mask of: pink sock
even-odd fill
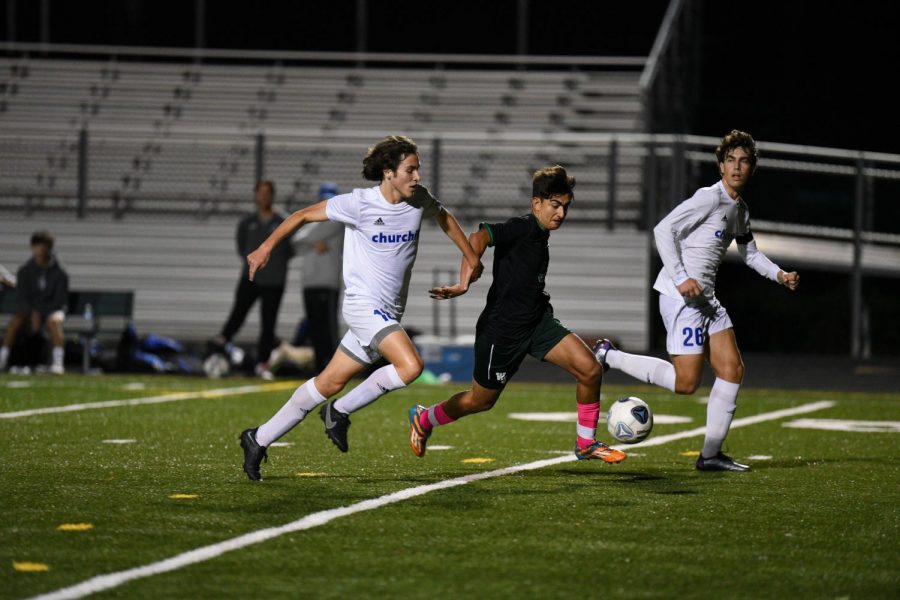
[[[595,440],[596,430],[600,412],[600,403],[599,402],[588,404],[577,404],[578,412],[577,435],[577,447],[583,448],[591,445]]]
[[[454,420],[446,414],[442,404],[436,404],[421,413],[419,419],[420,425],[428,432],[432,431],[434,426],[441,425],[445,425],[453,422]]]

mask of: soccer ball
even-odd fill
[[[653,414],[646,402],[636,397],[627,397],[618,400],[611,405],[607,413],[607,428],[610,434],[618,441],[630,444],[640,442],[649,436],[653,427]]]
[[[206,375],[210,378],[216,379],[228,375],[230,368],[228,357],[220,353],[213,353],[206,358],[203,363],[203,369]]]

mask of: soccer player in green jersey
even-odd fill
[[[574,197],[575,178],[571,176],[559,165],[538,170],[533,176],[531,210],[529,214],[494,224],[483,223],[468,238],[479,259],[490,245],[494,247],[493,280],[484,309],[476,325],[475,364],[471,388],[431,407],[415,406],[409,409],[410,445],[416,456],[424,457],[427,441],[434,427],[448,424],[465,416],[492,408],[527,354],[560,367],[574,376],[577,382],[576,398],[578,409],[576,456],[580,459],[598,459],[612,464],[624,460],[626,455],[595,439],[600,409],[599,397],[603,369],[586,344],[556,319],[545,288],[545,281],[549,260],[549,235],[563,224]],[[466,289],[458,285],[432,288],[431,294],[434,299],[449,299],[465,293]],[[467,280],[463,271],[461,281]]]

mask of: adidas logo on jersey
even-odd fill
[[[418,239],[419,231],[411,231],[411,230],[404,233],[390,234],[380,233],[371,237],[371,240],[376,243],[393,243],[414,241]]]
[[[373,224],[373,225],[378,226],[384,226],[385,224],[381,217],[377,218]]]

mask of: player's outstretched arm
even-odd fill
[[[477,254],[471,245],[469,239],[462,230],[457,220],[446,208],[442,208],[437,214],[436,219],[440,227],[462,252],[465,261],[471,269],[471,273],[467,283],[473,283],[479,279],[483,271],[483,265],[480,260],[481,254]]]
[[[460,296],[467,292],[472,279],[473,270],[465,256],[460,267],[460,282],[452,286],[442,286],[433,288],[429,291],[431,298],[439,300],[448,299]],[[480,260],[490,243],[490,237],[488,233],[485,229],[479,229],[468,236],[468,241],[478,259],[479,264],[482,264]]]
[[[326,208],[327,199],[316,204],[306,207],[295,212],[282,222],[259,247],[247,256],[249,278],[252,282],[257,271],[266,265],[274,248],[284,239],[290,237],[301,227],[306,223],[323,221],[327,220]]]
[[[782,270],[761,251],[758,249],[755,241],[751,236],[743,243],[738,242],[738,250],[745,264],[763,276],[778,283],[783,285],[792,291],[798,287],[799,283],[799,275],[795,272],[786,272]]]

